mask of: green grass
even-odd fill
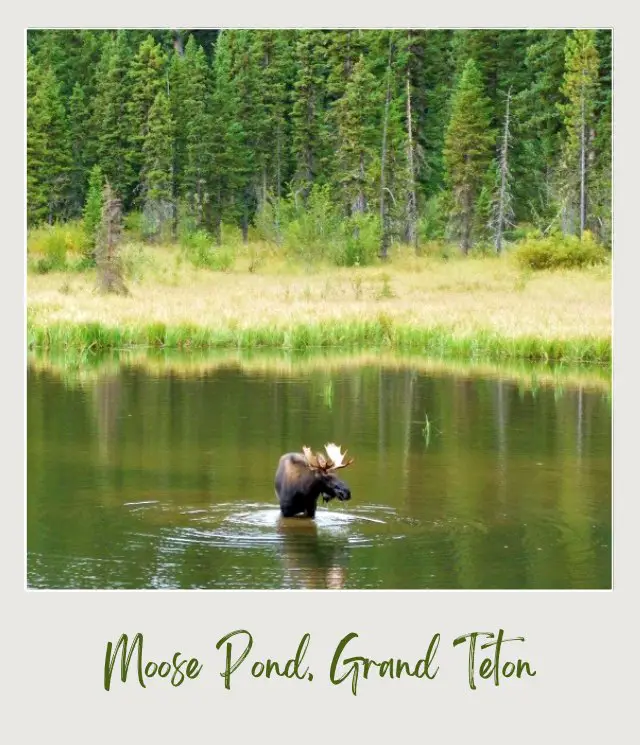
[[[268,348],[290,350],[355,347],[384,348],[417,352],[433,357],[498,360],[520,359],[534,361],[611,364],[611,340],[597,338],[545,339],[530,337],[509,338],[492,331],[478,332],[469,336],[457,336],[444,327],[418,328],[394,323],[387,315],[381,314],[375,319],[343,322],[336,320],[311,324],[302,323],[286,327],[221,328],[210,329],[191,325],[166,326],[163,322],[139,326],[110,327],[97,322],[76,324],[67,322],[40,324],[37,317],[28,318],[27,341],[29,349],[55,350],[76,348],[96,351],[148,346],[175,349],[237,348],[242,349]]]

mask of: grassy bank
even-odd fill
[[[96,294],[93,274],[52,273],[28,276],[27,342],[31,349],[117,349],[140,346],[160,346],[168,348],[275,348],[295,350],[344,347],[391,348],[442,357],[497,360],[516,359],[611,363],[610,267],[604,266],[587,269],[528,273],[505,258],[471,258],[447,261],[397,252],[391,263],[363,268],[294,265],[274,255],[258,263],[251,249],[237,257],[233,269],[224,273],[199,270],[182,261],[174,249],[140,249],[138,271],[130,273],[128,297],[107,297]]]

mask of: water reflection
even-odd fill
[[[28,373],[28,583],[37,587],[69,587],[486,588],[609,587],[611,582],[611,406],[609,388],[591,384],[583,372],[556,385],[540,371],[519,379],[429,368],[424,362],[389,367],[389,360],[357,366],[277,369],[221,365],[197,369],[113,364],[71,376],[34,359]],[[352,502],[319,509],[315,521],[280,518],[273,492],[273,474],[280,454],[307,444],[318,447],[330,439],[343,444],[357,459],[349,474]]]

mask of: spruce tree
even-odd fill
[[[146,233],[153,237],[161,237],[165,226],[170,225],[174,215],[173,186],[173,122],[168,97],[163,89],[157,93],[148,115],[148,125],[142,149],[143,160],[140,174],[141,200],[144,210]]]
[[[80,215],[85,198],[87,174],[89,170],[91,148],[88,143],[91,133],[89,114],[89,108],[86,101],[84,91],[80,83],[75,83],[69,103],[69,129],[72,161],[70,173],[70,200],[72,214]]]
[[[578,206],[579,235],[587,228],[588,210],[588,171],[593,150],[593,138],[598,87],[599,60],[595,42],[595,30],[576,30],[567,39],[565,50],[565,72],[562,89],[566,102],[561,107],[565,126],[564,159],[565,182],[567,189],[567,207]]]
[[[458,236],[463,253],[467,254],[472,244],[472,234],[476,204],[495,146],[495,134],[490,128],[490,102],[484,94],[481,74],[475,62],[470,59],[466,63],[458,84],[453,94],[450,119],[445,138],[444,158],[447,184],[451,195],[453,206],[450,217],[454,232]]]
[[[90,172],[87,196],[83,213],[83,225],[88,249],[87,253],[93,262],[95,261],[94,251],[102,218],[104,179],[100,165],[94,165]]]
[[[59,84],[51,67],[41,68],[33,56],[29,55],[27,63],[27,217],[30,225],[45,220],[51,224],[57,219],[65,219],[69,214],[69,187],[71,163],[68,123]]]
[[[128,144],[126,154],[126,176],[129,194],[137,191],[137,186],[141,181],[141,170],[143,166],[143,151],[150,125],[149,121],[150,111],[156,99],[158,92],[167,87],[166,68],[166,56],[159,44],[149,34],[141,44],[129,67],[128,74],[130,95],[126,105]],[[134,199],[134,203],[140,204],[140,199]]]
[[[126,209],[130,204],[130,193],[133,188],[127,173],[126,165],[130,144],[130,138],[127,126],[127,103],[129,96],[129,89],[127,73],[130,61],[130,51],[126,32],[121,30],[114,36],[109,38],[103,50],[97,76],[97,86],[92,115],[92,128],[96,135],[96,160],[115,192],[120,195]]]
[[[191,216],[198,224],[202,222],[205,203],[209,200],[208,187],[209,173],[212,165],[210,124],[208,108],[209,88],[209,71],[204,51],[195,40],[193,36],[189,36],[182,55],[174,54],[171,64],[170,81],[170,97],[171,111],[175,127],[174,146],[174,172],[177,196],[183,201]]]
[[[380,107],[379,92],[376,80],[368,70],[363,55],[354,65],[343,95],[335,104],[338,140],[336,154],[336,179],[347,214],[355,215],[364,213],[374,194],[372,166],[378,156],[379,133],[377,125],[377,115]]]
[[[561,147],[562,119],[558,105],[562,98],[561,88],[564,71],[564,50],[567,34],[565,30],[527,31],[528,43],[525,54],[525,69],[527,82],[522,90],[514,90],[514,137],[517,143],[514,154],[512,171],[514,175],[514,208],[516,219],[529,221],[545,231],[553,220],[557,210],[556,186]]]
[[[296,49],[297,76],[294,83],[293,102],[291,114],[292,130],[292,145],[295,161],[295,172],[294,181],[296,189],[306,199],[313,184],[323,182],[323,173],[328,157],[326,127],[326,91],[325,82],[327,74],[325,40],[323,32],[316,30],[305,30],[297,32]]]

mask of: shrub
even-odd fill
[[[143,216],[141,212],[135,211],[129,213],[124,216],[123,223],[124,231],[127,237],[128,238],[134,241],[143,241]]]
[[[316,186],[312,188],[305,204],[301,200],[291,197],[292,203],[291,213],[289,221],[283,225],[284,242],[289,252],[307,261],[321,260],[330,254],[332,245],[340,238],[340,221],[338,213],[331,199],[329,186]]]
[[[82,221],[72,221],[67,223],[57,223],[51,226],[47,225],[30,230],[27,239],[27,251],[32,260],[29,265],[31,269],[39,273],[45,273],[52,271],[64,270],[67,263],[67,254],[82,256],[85,252],[87,245],[86,237]]]
[[[532,235],[519,244],[512,252],[516,260],[521,267],[533,270],[539,270],[559,268],[580,268],[605,263],[608,257],[606,250],[596,242],[590,232],[585,231],[582,237],[562,235],[558,233],[547,237],[539,237]]]
[[[180,239],[180,244],[185,257],[195,268],[205,268],[220,271],[225,271],[231,268],[235,260],[235,252],[229,247],[215,246],[212,238],[205,230],[201,229],[184,235]]]
[[[380,244],[381,234],[379,217],[371,215],[356,215],[342,222],[340,239],[335,242],[332,247],[332,259],[337,266],[362,266],[370,264],[375,261]]]
[[[120,259],[123,273],[126,278],[135,282],[142,280],[146,269],[153,264],[150,254],[150,249],[145,248],[141,243],[129,243],[122,246],[120,253]]]

